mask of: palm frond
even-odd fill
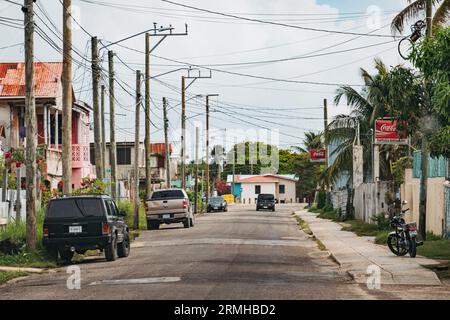
[[[437,8],[432,20],[433,28],[436,28],[441,26],[448,22],[450,18],[450,0],[443,0],[441,4]]]
[[[405,23],[411,19],[418,16],[422,12],[425,10],[426,0],[417,0],[411,1],[408,5],[395,16],[391,23],[391,29],[392,33],[402,33],[405,27]]]

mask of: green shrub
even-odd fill
[[[376,222],[377,226],[379,230],[389,230],[390,228],[390,221],[389,217],[386,217],[384,213],[381,213],[371,218],[372,220],[372,221]]]
[[[131,228],[133,228],[134,224],[134,203],[131,201],[127,200],[123,200],[119,202],[118,201],[117,205],[120,211],[124,211],[125,215],[124,219],[126,224]],[[142,203],[140,203],[139,210],[139,229],[146,229],[147,221],[146,223],[146,218],[145,209]]]
[[[25,245],[26,241],[26,221],[21,221],[17,222],[13,221],[8,224],[4,230],[0,231],[0,240],[10,239],[14,244],[21,246]],[[44,216],[44,210],[40,209],[37,213],[36,225],[37,243],[38,248],[42,247],[43,226]]]
[[[323,189],[322,189],[318,191],[317,202],[317,208],[320,209],[324,208],[326,204],[326,191]]]

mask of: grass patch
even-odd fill
[[[315,238],[316,243],[319,249],[319,250],[324,251],[328,250],[327,249],[326,247],[319,239]]]
[[[320,209],[315,206],[311,206],[308,210],[308,212],[317,213],[321,213],[322,211],[322,209]]]
[[[334,210],[330,211],[324,211],[322,210],[318,216],[319,218],[323,219],[327,219],[335,221],[340,221],[340,218],[338,212]]]
[[[27,273],[21,272],[20,272],[1,271],[0,272],[0,285],[1,285],[15,278],[22,277],[28,275]]]
[[[376,234],[375,242],[376,244],[387,245],[387,240],[388,236],[391,231],[389,230],[385,230],[383,231],[379,231],[377,235]]]
[[[343,227],[342,230],[346,231],[350,231],[353,232],[359,236],[377,236],[380,231],[377,225],[373,224],[366,223],[362,221],[358,220],[348,220]]]
[[[43,249],[39,249],[31,252],[25,251],[14,255],[10,255],[0,254],[0,265],[5,266],[27,267],[44,268],[52,268],[57,266],[56,262],[48,257],[46,253]]]
[[[427,239],[422,246],[417,247],[417,254],[433,259],[450,260],[450,240],[441,239],[433,240],[433,238],[436,239],[435,237],[428,237],[427,235]]]
[[[299,225],[304,232],[309,235],[313,235],[313,234],[309,227],[308,223],[298,216],[296,216],[296,218],[298,222]]]
[[[437,276],[441,279],[450,279],[450,262],[448,262],[440,265],[434,266],[423,266],[431,270],[436,273]]]

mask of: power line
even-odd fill
[[[201,8],[183,4],[167,0],[161,0],[164,2],[174,5],[191,9],[208,13],[217,15],[224,16],[236,19],[249,21],[285,27],[303,30],[309,31],[320,32],[333,33],[338,34],[357,35],[373,37],[396,38],[392,35],[378,34],[366,34],[362,33],[350,32],[335,30],[331,30],[315,28],[297,26],[288,24],[271,21],[263,20],[252,18],[248,18],[240,16]]]

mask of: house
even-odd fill
[[[239,202],[249,204],[254,204],[258,195],[264,193],[273,194],[279,203],[293,203],[297,202],[296,191],[296,183],[298,179],[295,175],[275,174],[267,174],[263,175],[234,175],[234,194],[238,201]],[[233,175],[228,175],[227,180],[227,184],[231,186],[233,185]]]
[[[42,176],[55,189],[62,178],[62,91],[62,62],[38,62],[34,64],[35,70],[35,94],[37,121],[37,136],[38,148],[43,150],[44,158],[42,165]],[[26,147],[25,108],[25,68],[24,63],[0,63],[0,114],[1,148],[3,152],[14,150],[22,150]],[[74,188],[80,187],[82,177],[90,176],[89,133],[89,118],[92,108],[85,103],[76,100],[73,93],[72,120],[72,183]],[[26,173],[22,166],[22,177]]]
[[[116,174],[118,181],[122,181],[128,190],[132,178],[133,178],[135,145],[134,142],[116,142],[117,162],[117,174]],[[153,188],[158,188],[165,184],[166,180],[165,149],[165,143],[151,143],[151,157],[152,179]],[[145,147],[143,141],[139,145],[139,165],[140,187],[141,191],[145,189]],[[110,176],[110,166],[109,157],[110,143],[106,143],[106,157],[105,161],[106,165],[106,177]],[[171,157],[170,160],[170,168],[171,178],[175,178],[177,174],[177,161]],[[90,143],[90,164],[95,167],[94,144]],[[172,145],[169,143],[169,154],[172,154]]]

